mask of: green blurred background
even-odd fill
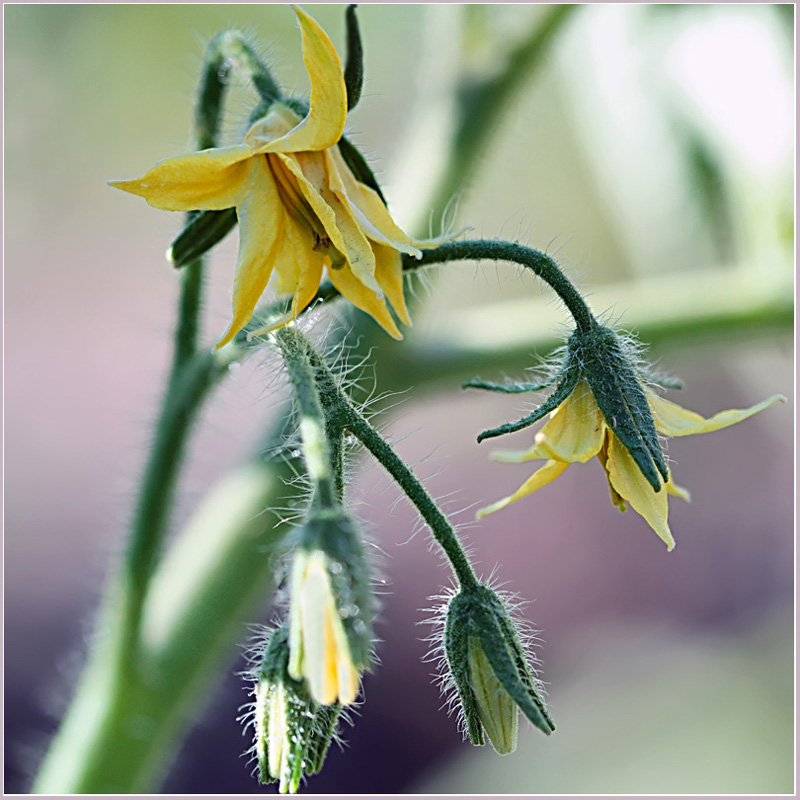
[[[516,754],[506,759],[463,745],[432,684],[420,620],[447,575],[410,510],[382,474],[370,466],[353,479],[357,512],[371,531],[387,586],[379,631],[381,667],[365,681],[366,702],[310,792],[788,793],[793,791],[793,341],[793,6],[667,6],[583,6],[570,20],[536,75],[522,87],[453,212],[479,236],[503,236],[555,253],[597,310],[655,337],[660,364],[687,383],[677,401],[706,415],[782,392],[791,401],[723,433],[669,443],[675,478],[694,493],[691,506],[674,504],[671,522],[679,547],[670,555],[640,518],[613,510],[599,465],[575,466],[553,486],[464,532],[485,574],[498,564],[500,579],[531,601],[526,613],[543,632],[540,656],[558,731],[548,739],[526,729]],[[137,176],[159,159],[191,148],[192,105],[205,41],[224,26],[243,28],[261,44],[284,86],[307,92],[294,14],[281,5],[5,5],[6,790],[25,792],[81,667],[105,571],[119,551],[168,361],[178,278],[162,256],[180,221],[105,186],[105,180]],[[366,5],[359,7],[369,83],[348,128],[371,159],[399,223],[428,229],[425,187],[444,162],[452,116],[447,94],[456,77],[490,73],[547,9],[541,6]],[[427,366],[447,354],[491,360],[504,350],[527,353],[567,320],[548,292],[510,266],[450,266],[425,283],[407,344]],[[461,394],[457,388],[468,369],[430,394],[405,393],[388,427],[401,451],[464,524],[475,508],[517,489],[531,468],[489,462],[474,434],[521,412],[520,399]],[[267,355],[235,371],[210,403],[190,454],[175,522],[180,525],[215,478],[250,454],[274,407],[274,361]],[[230,671],[206,703],[163,788],[164,792],[260,792],[240,753],[248,747],[234,718],[246,697],[233,652]],[[235,233],[210,258],[206,330],[209,343],[226,326],[236,245]],[[343,5],[307,6],[343,52]],[[231,96],[225,136],[239,134],[253,98],[240,86]],[[502,364],[514,376],[534,361]],[[525,447],[529,432],[507,445]]]

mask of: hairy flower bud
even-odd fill
[[[338,701],[344,705],[353,703],[357,696],[361,671],[368,666],[371,641],[372,599],[369,589],[368,571],[359,534],[352,520],[343,511],[315,511],[299,532],[299,542],[292,567],[290,593],[289,675],[298,680],[305,677],[312,697],[320,704],[327,705]]]
[[[288,632],[285,625],[274,632],[266,649],[260,668],[259,679],[254,691],[256,698],[255,709],[256,753],[259,777],[262,783],[279,782],[279,792],[296,793],[304,775],[314,774],[320,770],[335,730],[341,707],[337,704],[323,706],[314,701],[303,682],[294,680],[288,673],[289,650],[288,645]]]
[[[484,745],[484,731],[496,751],[503,756],[516,750],[519,709],[538,728],[549,735],[555,728],[537,688],[536,681],[526,659],[514,622],[500,598],[491,588],[483,586],[463,588],[451,598],[447,610],[444,635],[445,654],[448,668],[456,687],[464,716],[466,732],[473,744]]]

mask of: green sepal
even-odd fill
[[[472,379],[462,384],[462,389],[473,388],[502,393],[511,394],[527,393],[541,391],[551,386],[558,378],[558,374],[540,383],[519,383],[501,384],[485,381],[478,379]]]
[[[355,11],[357,4],[350,4],[346,10],[347,55],[344,72],[344,77],[347,95],[347,105],[348,111],[353,109],[359,101],[362,93],[364,79],[363,56],[363,47],[357,17]]]
[[[530,426],[541,419],[547,414],[553,411],[568,398],[575,388],[581,376],[579,365],[567,363],[564,369],[556,379],[560,381],[553,393],[530,414],[515,422],[505,424],[482,432],[477,438],[478,444],[487,439],[518,431]]]
[[[175,268],[181,268],[201,257],[228,235],[237,223],[237,216],[234,208],[224,210],[204,211],[193,213],[182,231],[173,242],[168,252],[168,257]]]
[[[617,334],[609,328],[598,325],[588,331],[576,331],[571,335],[568,345],[568,358],[582,369],[582,375],[589,384],[597,404],[608,426],[627,450],[654,491],[658,492],[669,479],[669,474],[650,408],[636,369],[627,355]]]
[[[348,639],[351,658],[355,666],[366,670],[371,662],[372,628],[374,612],[374,604],[370,586],[370,575],[361,535],[353,519],[341,509],[323,509],[313,510],[296,534],[296,542],[298,547],[309,552],[319,550],[327,555],[332,592]]]
[[[377,193],[385,205],[387,205],[386,200],[378,183],[372,171],[363,155],[347,138],[343,136],[338,143],[339,148],[343,158],[357,180],[366,185]]]
[[[533,725],[548,735],[555,730],[555,726],[538,691],[513,622],[503,603],[494,591],[483,584],[472,587],[463,587],[451,600],[448,607],[445,629],[445,651],[450,671],[455,682],[466,718],[468,735],[473,744],[483,744],[485,723],[481,716],[469,671],[467,655],[471,636],[478,641],[488,660],[495,677],[520,710]]]

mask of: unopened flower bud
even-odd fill
[[[312,697],[324,706],[338,701],[345,705],[353,703],[357,697],[361,672],[368,666],[371,640],[372,600],[369,589],[368,571],[359,534],[352,520],[343,511],[319,511],[309,518],[299,533],[300,539],[292,567],[290,593],[289,673],[295,680],[306,679]]]
[[[294,680],[288,673],[289,648],[287,630],[285,626],[274,632],[267,647],[261,665],[258,684],[255,689],[256,702],[255,706],[256,752],[260,782],[264,783],[279,782],[279,792],[296,793],[303,776],[319,772],[333,736],[340,711],[339,704],[322,706],[314,701],[303,682]]]
[[[473,744],[484,745],[484,733],[501,756],[516,750],[518,727],[518,711],[522,711],[531,722],[546,734],[551,733],[555,728],[537,688],[535,679],[527,661],[511,616],[496,593],[486,586],[462,588],[449,602],[445,625],[445,653],[448,666],[458,692],[466,724],[466,732]]]

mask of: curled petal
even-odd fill
[[[246,144],[223,148],[215,148],[166,159],[161,161],[139,179],[108,182],[111,186],[142,197],[153,207],[171,211],[222,210],[236,206],[241,200],[249,173],[248,162],[253,152]]]
[[[309,114],[287,134],[278,139],[259,146],[258,152],[287,153],[306,151],[319,151],[333,146],[342,137],[347,113],[347,97],[341,62],[329,38],[316,21],[298,7],[293,6],[300,24],[304,59],[311,83],[310,106]]]
[[[569,464],[564,462],[550,460],[540,468],[513,494],[495,503],[481,509],[477,512],[476,517],[478,519],[495,512],[520,499],[532,493],[553,481],[565,471]]]
[[[785,402],[785,398],[780,395],[773,396],[747,409],[740,410],[734,409],[720,412],[707,420],[699,414],[649,392],[648,399],[654,418],[656,426],[660,432],[668,436],[676,437],[711,432],[733,425],[763,410],[779,401]]]
[[[295,318],[311,302],[319,286],[326,257],[324,253],[314,249],[312,236],[306,225],[287,211],[284,222],[284,245],[275,265],[278,292],[294,294],[291,318]]]
[[[535,445],[531,457],[546,458],[567,462],[586,462],[598,453],[603,445],[606,432],[606,425],[591,390],[585,382],[581,380],[566,401],[551,414],[551,418],[535,436]]]
[[[356,179],[345,162],[337,146],[325,152],[331,188],[347,204],[359,223],[365,235],[373,241],[386,245],[419,258],[422,254],[416,242],[408,236],[397,226],[379,195],[375,191]]]
[[[672,550],[675,545],[668,523],[668,491],[655,492],[643,475],[628,451],[616,436],[611,435],[608,444],[608,456],[605,464],[611,489],[623,500],[630,504],[633,509],[644,518],[662,540],[667,544],[668,550]]]

